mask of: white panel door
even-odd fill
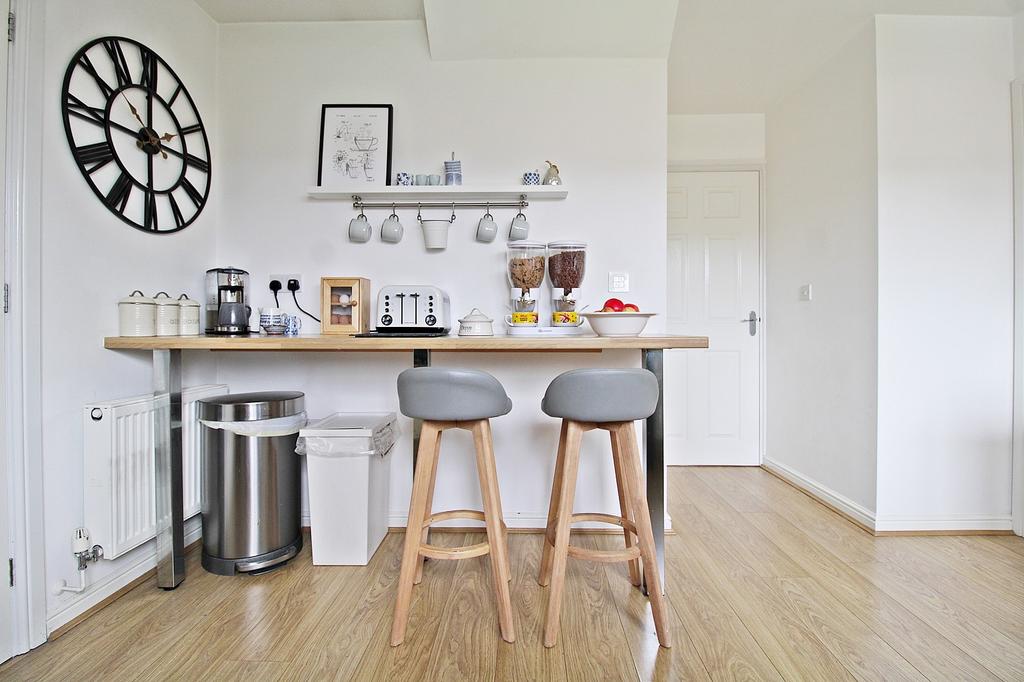
[[[759,252],[760,197],[758,172],[669,172],[668,177],[668,330],[673,333],[710,337],[709,350],[667,353],[665,364],[665,430],[667,463],[671,465],[760,465],[759,441],[760,405],[760,322],[752,336],[746,320],[752,311],[759,317],[761,278]]]
[[[0,563],[0,634],[0,663],[13,656],[14,648],[13,600],[14,595],[9,576],[9,558],[13,555],[10,533],[12,519],[10,505],[13,482],[8,471],[9,455],[5,440],[8,430],[6,425],[7,407],[4,395],[7,391],[6,370],[5,312],[0,308]],[[6,170],[6,144],[7,72],[9,43],[5,42],[0,51],[0,206],[5,206]],[[6,227],[5,220],[6,210],[0,210],[0,287],[6,280]],[[9,10],[9,2],[1,2],[0,7]]]

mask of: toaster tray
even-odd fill
[[[353,336],[361,338],[376,338],[399,337],[433,337],[448,336],[448,331],[444,329],[393,329],[386,331],[376,330],[364,333],[356,334]]]

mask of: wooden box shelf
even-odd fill
[[[322,277],[321,282],[321,333],[327,335],[350,335],[363,333],[369,331],[370,321],[370,299],[371,293],[370,282],[367,278]]]

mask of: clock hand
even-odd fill
[[[153,137],[148,132],[148,128],[142,120],[137,110],[134,106],[126,96],[124,92],[125,91],[121,91],[122,98],[126,101],[130,109],[132,114],[151,138]]]

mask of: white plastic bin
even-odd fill
[[[366,565],[381,543],[388,530],[390,459],[388,455],[395,443],[397,426],[395,413],[337,413],[303,428],[300,432],[296,451],[307,456],[308,492],[310,515],[312,555],[314,565]]]

